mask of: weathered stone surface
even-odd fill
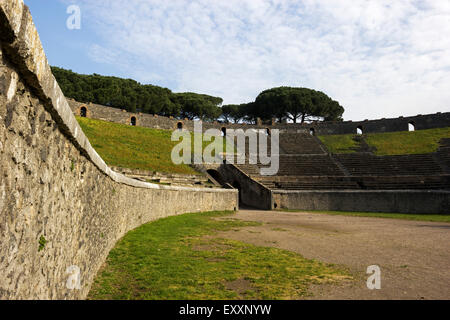
[[[364,190],[320,191],[291,191],[275,190],[273,193],[274,208],[280,208],[302,210],[335,211],[374,212],[383,212],[421,214],[450,214],[450,191],[424,190],[372,190],[368,191]]]
[[[2,32],[0,33],[2,40],[12,42],[20,30],[21,25],[22,15],[24,4],[22,0],[13,0],[15,1],[7,0],[0,0],[0,16],[1,24],[0,24]]]
[[[17,15],[22,16],[23,1],[1,0],[0,5],[0,26],[7,27],[17,36],[12,43],[1,37],[0,74],[0,271],[0,299],[83,299],[87,294],[94,277],[115,242],[128,231],[142,224],[159,218],[182,213],[215,210],[233,210],[237,205],[237,191],[163,186],[146,183],[128,178],[111,170],[97,154],[80,128],[50,71],[30,15],[24,11],[22,23],[18,28]],[[79,267],[81,272],[81,288],[72,290],[66,286],[71,265]]]

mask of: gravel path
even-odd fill
[[[312,213],[296,213],[243,210],[229,218],[263,222],[262,226],[245,228],[238,230],[223,232],[218,236],[242,241],[257,245],[276,247],[300,253],[307,258],[313,258],[323,262],[337,264],[347,267],[356,279],[336,285],[323,285],[312,287],[313,299],[450,299],[450,223],[427,222],[392,219],[340,216]],[[366,284],[366,268],[371,265],[378,265],[381,270],[381,290],[368,290]]]

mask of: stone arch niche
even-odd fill
[[[80,116],[83,117],[87,117],[87,108],[83,106],[83,107],[80,108]]]
[[[130,125],[133,126],[137,126],[137,117],[135,116],[131,116],[129,122]]]
[[[417,129],[416,128],[414,121],[410,121],[408,124],[408,130],[409,132],[413,132]]]
[[[177,126],[178,131],[179,130],[183,130],[184,125],[182,121],[179,121],[176,126]]]
[[[363,126],[358,126],[356,129],[356,134],[359,135],[363,135]]]
[[[81,117],[85,117],[83,118],[89,117],[90,113],[88,107],[85,105],[81,105],[78,110],[78,115]]]

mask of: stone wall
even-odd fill
[[[318,123],[314,126],[310,127],[315,129],[316,134],[320,135],[339,134],[356,134],[357,128],[361,128],[363,133],[379,133],[388,132],[407,131],[410,123],[414,125],[415,130],[422,130],[427,129],[449,127],[450,125],[450,112],[443,113],[440,113],[407,117],[403,117],[388,119],[367,120],[354,122],[350,121],[338,122],[330,122]]]
[[[237,207],[238,193],[234,190],[173,187],[145,183],[128,178],[111,170],[97,154],[80,128],[49,67],[29,11],[21,0],[1,0],[0,8],[0,171],[0,299],[84,299],[87,295],[94,277],[118,239],[128,231],[152,220],[182,213],[216,210],[233,210]],[[67,282],[73,272],[79,268],[81,279],[79,288],[71,289]]]
[[[223,164],[218,169],[218,171],[226,182],[230,185],[239,190],[239,200],[240,204],[264,210],[270,210],[273,208],[271,191],[262,184],[252,178],[242,171],[236,166],[232,164]]]
[[[278,129],[282,132],[294,132],[309,133],[312,128],[316,135],[349,134],[356,134],[357,128],[361,128],[364,133],[376,133],[402,131],[408,131],[409,122],[414,124],[416,130],[446,127],[450,127],[450,112],[425,115],[420,115],[409,117],[403,117],[388,119],[369,120],[353,122],[354,121],[330,122],[319,122],[311,124],[283,124],[275,123],[271,125],[229,124],[213,122],[203,122],[203,130],[214,128],[221,130],[229,128],[234,129],[241,128],[246,129],[250,128],[261,129]],[[130,125],[132,116],[136,118],[138,126],[160,129],[171,130],[175,130],[179,123],[187,130],[193,131],[194,127],[194,122],[186,119],[182,120],[155,115],[140,113],[131,113],[115,108],[89,103],[87,104],[68,99],[69,104],[74,114],[80,116],[82,107],[87,109],[87,117],[97,119]]]
[[[273,192],[274,208],[304,210],[335,211],[364,212],[381,212],[421,214],[450,214],[450,191],[403,190],[387,191],[383,190],[377,191],[346,190],[342,191],[285,191],[277,190]]]

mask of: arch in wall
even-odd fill
[[[179,130],[183,130],[183,121],[182,123],[181,121],[177,123],[177,129]]]
[[[133,115],[130,119],[130,125],[132,126],[136,126],[137,124],[137,118],[134,116]]]
[[[363,134],[363,127],[362,126],[358,126],[356,130],[356,134],[361,135]]]
[[[80,116],[83,117],[87,117],[87,108],[84,106],[83,105],[80,109]]]
[[[314,128],[310,128],[309,132],[311,136],[315,136],[315,129]]]
[[[408,123],[408,131],[410,132],[414,132],[416,130],[415,127],[415,123],[412,121]]]
[[[227,131],[226,127],[222,127],[221,129],[222,135],[224,138],[226,135],[226,131]]]

